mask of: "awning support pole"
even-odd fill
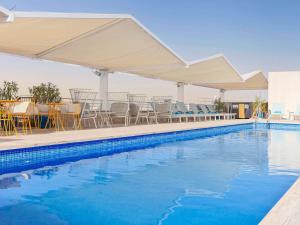
[[[226,101],[225,100],[225,94],[226,90],[222,89],[220,89],[219,92],[219,97],[222,102]]]
[[[181,82],[178,82],[177,85],[177,101],[182,102],[184,102],[184,89],[185,83]]]
[[[99,77],[99,94],[98,96],[99,98],[102,102],[102,110],[108,110],[108,83],[109,71],[105,70],[96,70],[95,74]]]

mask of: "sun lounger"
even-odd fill
[[[285,114],[285,112],[284,105],[280,103],[274,103],[272,106],[271,110],[270,119],[277,119],[281,120]]]
[[[206,118],[206,114],[195,104],[189,104],[189,110],[193,112],[194,116],[195,114],[197,119],[198,117],[199,121],[202,117],[203,118],[205,119]]]
[[[209,111],[209,113],[212,113],[219,116],[219,118],[220,120],[222,116],[223,118],[224,119],[232,119],[234,118],[236,114],[234,113],[221,113],[217,112],[217,111],[213,105],[206,105]]]
[[[174,110],[176,111],[173,111],[173,115],[178,116],[181,118],[185,118],[186,122],[188,121],[188,118],[193,118],[195,122],[197,114],[194,114],[193,111],[188,110],[186,106],[183,102],[176,102],[174,105]]]
[[[218,115],[210,112],[207,107],[206,105],[202,104],[198,104],[197,106],[199,109],[200,110],[204,113],[205,117],[205,119],[206,121],[208,117],[210,120],[213,118],[216,120],[216,119]]]

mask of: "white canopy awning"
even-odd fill
[[[185,67],[183,67],[171,70],[161,71],[153,71],[151,77],[160,79],[186,83],[189,84],[198,85],[204,82],[208,83],[229,82],[238,82],[243,80],[237,71],[228,61],[225,56],[221,55],[217,55],[208,58],[191,62]]]
[[[13,18],[13,14],[8,10],[0,6],[0,22],[8,22],[12,20]]]
[[[218,89],[227,90],[259,90],[268,89],[268,82],[266,78],[262,72],[260,71],[255,71],[250,73],[242,75],[243,80],[242,82],[222,83],[205,83],[198,85],[200,86]]]
[[[62,13],[32,12],[12,12],[6,9],[0,8],[0,52],[24,56],[33,58],[42,59],[84,66],[96,69],[103,69],[108,71],[117,72],[133,73],[141,76],[154,78],[197,85],[206,84],[242,82],[244,81],[236,70],[223,55],[214,56],[209,58],[188,63],[155,36],[133,17],[129,15],[109,14]]]
[[[13,21],[0,24],[0,51],[12,54],[61,62],[80,65],[93,68],[110,70],[114,71],[127,72],[133,69],[139,72],[139,68],[143,68],[143,70],[160,68],[164,66],[171,68],[182,67],[186,65],[185,61],[164,44],[131,16],[127,15],[85,14],[53,13],[13,12]]]

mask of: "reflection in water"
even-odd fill
[[[19,181],[18,181],[16,177],[8,177],[0,179],[0,189],[5,189],[19,187],[21,186]]]
[[[294,171],[300,171],[300,132],[294,131],[288,131],[274,130],[270,130],[269,133],[270,138],[269,139],[268,151],[269,157],[269,168],[271,173],[282,173],[293,174]]]
[[[53,168],[49,168],[36,170],[33,171],[33,175],[34,175],[38,176],[43,177],[49,180],[50,179],[57,174],[58,170],[59,170],[58,167],[51,167]]]

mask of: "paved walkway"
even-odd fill
[[[28,147],[61,143],[74,142],[90,140],[102,139],[107,138],[129,136],[154,133],[159,133],[172,131],[193,129],[211,127],[227,125],[240,124],[252,122],[252,120],[218,120],[216,121],[190,122],[188,123],[176,123],[145,125],[141,125],[125,127],[103,128],[97,129],[79,130],[75,130],[45,133],[41,133],[29,135],[23,135],[0,137],[0,150],[12,149],[15,148]]]

